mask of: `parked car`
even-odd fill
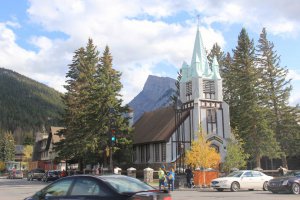
[[[234,192],[238,191],[240,189],[247,189],[252,190],[257,189],[261,189],[265,191],[268,189],[267,186],[268,181],[274,177],[270,176],[269,176],[261,172],[253,170],[239,170],[241,171],[236,171],[231,173],[225,177],[218,178],[211,181],[211,187],[217,190],[218,191],[222,191],[225,189],[229,189]]]
[[[278,177],[270,180],[268,184],[268,190],[272,192],[272,193],[287,192],[295,194],[300,194],[300,171],[293,171],[295,172],[290,172],[281,177]]]
[[[8,177],[6,178],[11,179],[23,179],[23,172],[20,170],[14,170],[16,171],[11,170],[10,172],[9,170]]]
[[[36,193],[31,197],[26,198],[25,200],[41,200],[51,196],[51,199],[81,199],[104,200],[109,200],[113,199],[120,200],[131,200],[135,199],[146,200],[152,199],[163,200],[171,200],[171,196],[167,190],[162,191],[158,190],[147,184],[135,178],[130,177],[122,175],[105,175],[101,176],[85,175],[77,175],[75,176],[69,176],[58,180],[52,183]]]
[[[36,168],[38,169],[34,169],[28,172],[27,179],[28,181],[36,179],[40,181],[45,173],[46,172],[42,169]]]
[[[46,182],[50,181],[54,181],[60,178],[61,174],[61,171],[57,170],[49,170],[45,172],[42,178],[42,181]]]

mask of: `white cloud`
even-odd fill
[[[196,30],[196,22],[193,15],[201,13],[201,20],[207,24],[200,27],[205,46],[208,51],[215,42],[222,46],[226,44],[221,32],[212,28],[211,24],[216,22],[224,24],[232,24],[237,23],[246,25],[254,30],[266,26],[271,33],[276,34],[289,33],[298,31],[300,15],[298,11],[299,5],[289,6],[293,1],[289,0],[283,5],[282,1],[276,0],[272,1],[246,0],[213,1],[201,0],[178,1],[168,0],[163,1],[137,0],[128,1],[118,0],[109,1],[91,0],[42,0],[29,0],[30,6],[27,11],[31,23],[37,24],[47,31],[61,32],[69,37],[65,39],[52,39],[42,35],[32,35],[30,42],[38,49],[37,53],[22,48],[16,44],[16,37],[13,29],[21,26],[16,22],[8,22],[0,24],[0,61],[3,67],[10,67],[18,72],[54,87],[60,91],[64,91],[63,86],[66,72],[71,61],[74,51],[80,47],[85,45],[89,37],[93,39],[101,52],[106,44],[110,46],[113,57],[114,66],[123,73],[122,80],[125,87],[122,91],[125,102],[129,101],[140,92],[149,74],[153,74],[154,67],[162,61],[167,62],[178,69],[184,60],[190,62]],[[182,11],[189,13],[192,17],[184,25],[175,23],[169,24],[162,20],[167,17],[171,17]]]
[[[56,44],[72,47],[67,44],[77,44],[77,47],[70,48],[69,52],[84,45],[90,36],[101,51],[106,44],[110,46],[116,68],[123,73],[122,79],[124,86],[122,93],[126,103],[140,92],[149,74],[153,74],[152,69],[162,60],[169,62],[179,69],[183,60],[189,61],[191,56],[196,29],[195,23],[187,28],[176,24],[168,24],[159,20],[162,17],[170,16],[182,8],[175,7],[180,3],[175,4],[171,1],[153,3],[152,1],[146,1],[142,3],[139,1],[132,1],[128,2],[120,1],[113,1],[109,3],[96,1],[73,1],[62,4],[61,1],[42,1],[31,0],[31,6],[28,10],[31,21],[42,25],[46,30],[63,32],[69,36],[69,40],[60,43],[56,42],[51,42],[47,39],[43,37],[38,37],[33,40],[41,49],[39,62],[44,65],[46,61],[52,64],[54,69],[59,63],[55,64],[52,58],[56,56],[49,46],[57,47],[57,54],[61,54],[62,50]],[[224,45],[224,39],[221,33],[209,28],[201,28],[206,48],[210,49],[214,42]],[[135,18],[143,15],[151,16],[156,19],[155,21],[139,20]],[[51,55],[51,60],[44,58],[46,54]]]

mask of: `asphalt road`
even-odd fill
[[[267,191],[249,191],[229,192],[231,191],[218,192],[211,189],[202,189],[198,188],[196,189],[184,189],[176,190],[171,192],[172,198],[174,200],[215,200],[213,199],[222,200],[296,200],[300,200],[300,195],[286,194],[273,194]],[[2,179],[0,177],[0,200],[22,200],[26,197],[30,196],[39,190],[47,185],[49,183],[44,183],[36,180],[32,181],[28,181],[25,179],[20,180]]]

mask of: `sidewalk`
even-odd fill
[[[212,191],[215,189],[208,187],[204,188],[199,186],[196,186],[192,188],[183,187],[175,188],[174,191]],[[157,189],[158,189],[158,183],[156,182],[150,182],[152,183],[148,183],[148,184]]]

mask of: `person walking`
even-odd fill
[[[174,170],[175,169],[171,168],[167,175],[168,183],[168,189],[172,191],[174,191],[174,187],[175,175]]]
[[[165,173],[160,167],[158,171],[159,183],[159,190],[161,190],[161,187],[162,185],[165,190]]]
[[[188,167],[185,171],[186,175],[187,185],[188,188],[192,188],[192,181],[191,181],[193,177],[193,175],[192,171],[190,167]]]

